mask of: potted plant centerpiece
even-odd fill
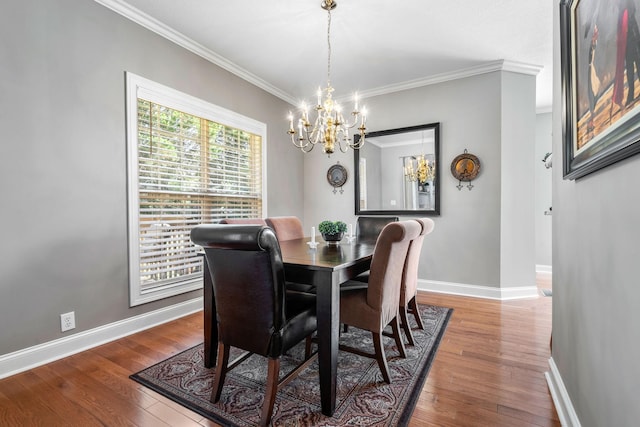
[[[338,244],[342,239],[347,228],[346,222],[338,221],[329,221],[325,220],[319,224],[318,229],[322,236],[325,241],[329,244]]]

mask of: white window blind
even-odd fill
[[[131,306],[200,288],[202,284],[202,261],[190,239],[190,230],[198,224],[215,222],[226,217],[263,217],[263,133],[242,128],[242,115],[234,118],[241,124],[230,125],[215,119],[217,108],[199,100],[193,105],[194,100],[183,93],[176,101],[176,92],[166,88],[158,95],[158,85],[152,84],[151,89],[138,87],[134,102],[130,99],[129,106],[135,106],[135,135],[129,143],[129,164],[130,234]],[[136,82],[131,82],[128,74],[128,87],[133,83],[151,83],[136,76]],[[222,116],[232,114],[224,109]],[[249,120],[247,128],[255,127]]]

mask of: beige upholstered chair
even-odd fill
[[[261,225],[267,225],[265,220],[261,218],[225,218],[219,221],[220,224],[240,224]]]
[[[409,220],[398,222],[392,222],[385,226],[377,240],[371,264],[369,283],[367,289],[358,289],[341,292],[340,299],[340,321],[345,324],[372,332],[375,354],[366,353],[359,349],[343,346],[339,346],[343,350],[373,358],[377,360],[385,382],[391,383],[387,361],[385,356],[382,338],[385,327],[391,325],[395,341],[401,356],[406,358],[403,341],[401,337],[398,322],[398,310],[400,298],[400,284],[410,242],[420,234],[421,226],[417,221]]]
[[[362,216],[357,218],[356,227],[356,235],[359,240],[371,240],[375,241],[378,237],[382,229],[390,222],[396,222],[400,219],[397,217],[366,217]],[[343,289],[351,289],[359,287],[362,288],[367,286],[366,284],[369,279],[369,270],[357,276],[354,280],[365,283],[359,286],[356,284],[349,288],[343,287]]]
[[[299,218],[292,216],[283,216],[279,217],[274,217],[266,218],[267,225],[273,229],[279,241],[283,241],[304,238],[304,233],[302,223]]]
[[[423,244],[425,236],[433,231],[434,227],[434,221],[429,218],[420,218],[415,220],[420,224],[422,230],[419,236],[412,240],[409,246],[401,282],[400,301],[399,311],[401,320],[401,324],[410,345],[415,345],[414,339],[408,319],[408,312],[413,314],[417,324],[420,329],[424,328],[416,302],[418,275],[418,268]]]

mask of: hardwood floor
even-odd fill
[[[560,426],[544,376],[550,355],[549,344],[551,325],[551,297],[505,302],[421,292],[417,302],[452,307],[454,311],[411,420],[410,426]],[[212,426],[216,424],[129,379],[129,375],[201,342],[203,331],[202,315],[197,313],[5,379],[0,380],[0,426]],[[538,277],[538,288],[550,288],[552,284],[543,276]]]
[[[550,355],[551,311],[551,298],[545,297],[534,299],[501,302],[497,301],[436,294],[420,294],[418,302],[455,308],[453,314],[412,417],[411,426],[427,425],[432,426],[556,426],[560,425],[544,376]],[[539,289],[552,287],[548,276],[540,275],[537,280]]]

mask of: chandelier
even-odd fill
[[[350,113],[352,122],[350,123],[345,119],[342,113],[342,107],[331,98],[334,90],[330,83],[331,63],[331,43],[330,39],[331,17],[331,10],[336,9],[337,3],[333,0],[324,0],[320,6],[328,12],[327,31],[328,57],[327,68],[327,85],[325,89],[318,88],[317,95],[317,103],[314,108],[317,112],[313,125],[309,120],[309,113],[306,104],[301,105],[301,114],[297,121],[297,133],[294,127],[294,115],[289,111],[289,128],[288,132],[291,136],[292,144],[306,153],[311,151],[318,143],[323,143],[323,152],[327,154],[333,154],[337,144],[341,152],[347,152],[348,148],[359,149],[365,143],[365,136],[366,110],[359,111],[357,95],[355,95],[353,111]],[[359,139],[355,143],[349,133],[358,123]]]

